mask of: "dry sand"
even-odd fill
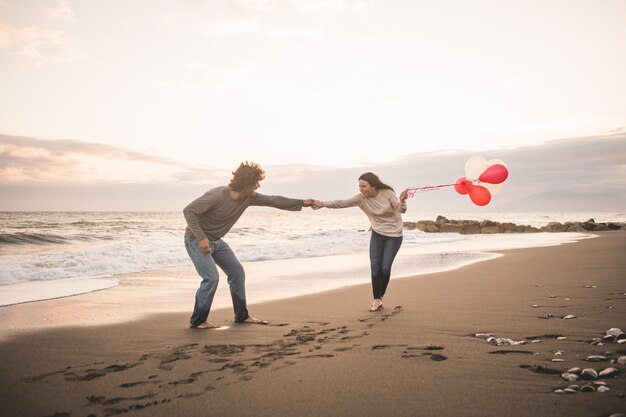
[[[370,285],[355,286],[329,292],[252,305],[251,315],[272,321],[270,326],[233,324],[231,308],[213,310],[210,321],[226,326],[224,330],[190,330],[186,326],[197,281],[192,271],[177,271],[152,281],[149,274],[137,274],[133,279],[146,285],[127,285],[73,297],[0,308],[0,415],[5,416],[254,416],[604,416],[626,411],[626,365],[611,362],[626,354],[626,344],[591,345],[587,340],[604,336],[609,328],[626,329],[626,232],[606,232],[595,238],[559,246],[506,251],[505,256],[452,271],[391,281],[383,311],[369,313]],[[553,393],[569,385],[560,374],[573,367],[603,369],[613,366],[622,372],[615,377],[599,379],[611,389],[606,392]],[[517,346],[496,346],[472,335],[487,332],[496,337],[528,342]],[[605,355],[607,362],[588,362],[588,355]],[[577,318],[561,319],[570,314]]]

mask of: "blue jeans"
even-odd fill
[[[190,326],[196,327],[207,320],[219,280],[218,266],[226,273],[230,290],[236,322],[242,322],[249,318],[245,293],[245,273],[243,267],[228,244],[224,240],[210,241],[210,255],[202,252],[195,237],[191,232],[187,231],[184,238],[186,249],[202,281],[196,293],[194,310],[190,320]]]
[[[388,237],[372,231],[369,250],[370,250],[371,276],[372,287],[374,299],[382,299],[386,291],[390,278],[392,264],[401,246],[403,240],[403,236],[395,237]]]

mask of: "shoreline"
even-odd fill
[[[479,262],[455,270],[392,280],[382,312],[369,313],[370,288],[367,283],[315,294],[253,304],[251,315],[270,320],[271,326],[234,325],[230,308],[212,310],[212,321],[227,327],[222,331],[201,331],[184,328],[191,306],[185,303],[185,311],[150,314],[142,318],[104,325],[72,325],[22,332],[0,343],[0,407],[11,416],[89,415],[102,416],[125,414],[136,416],[293,416],[360,416],[364,414],[462,416],[508,415],[538,417],[558,415],[579,416],[606,416],[626,410],[626,366],[615,362],[626,353],[626,344],[609,343],[599,346],[586,342],[616,327],[626,331],[626,258],[626,232],[607,232],[574,244],[510,250],[489,262]],[[570,383],[560,376],[572,367],[603,369],[614,366],[620,372],[614,377]],[[78,314],[92,311],[93,301],[66,303],[81,296],[42,302],[61,315],[61,305],[71,304]],[[526,343],[515,346],[495,346],[474,336],[479,332]],[[610,389],[606,392],[580,392],[581,386],[603,383]],[[147,289],[141,294],[146,303],[166,302]],[[131,291],[141,295],[140,288],[120,286],[97,294]],[[554,390],[578,384],[579,390],[571,394],[556,394]],[[114,297],[115,308],[128,309],[133,307]],[[588,362],[590,355],[606,357],[604,362]],[[19,318],[2,316],[4,323]],[[104,300],[101,307],[112,309]],[[560,318],[572,314],[575,319]]]
[[[569,243],[595,236],[590,233],[575,233],[509,234],[506,239],[499,235],[484,235],[466,236],[457,241],[433,242],[416,246],[404,245],[395,261],[392,279],[456,269],[473,263],[491,259],[495,256],[494,252],[516,248],[539,247]],[[296,288],[280,297],[272,297],[271,292],[260,297],[261,301],[266,301],[300,295],[317,293],[345,286],[358,284],[356,277],[369,276],[369,263],[366,252],[344,255],[334,255],[326,257],[299,258],[246,262],[242,262],[246,271],[252,271],[248,275],[267,279],[276,275],[276,271],[281,271],[282,276],[290,274],[295,270],[301,270],[305,275],[308,270],[325,274],[337,280],[304,292]],[[170,272],[178,276],[181,271],[190,272],[186,275],[194,275],[193,266],[157,269],[95,277],[82,277],[24,282],[0,286],[0,309],[10,306],[67,297],[72,297],[113,288],[131,277],[140,277],[147,275],[163,276]],[[432,255],[444,254],[438,262],[429,264]],[[454,253],[458,259],[450,259],[449,253]]]

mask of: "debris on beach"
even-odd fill
[[[553,393],[562,394],[573,394],[579,392],[597,392],[602,393],[610,391],[610,388],[606,382],[597,380],[601,378],[615,378],[619,372],[616,368],[610,367],[604,369],[599,372],[592,368],[587,368],[583,369],[577,367],[569,369],[567,372],[562,373],[561,376],[566,381],[571,383],[579,380],[590,381],[584,385],[580,386],[576,384],[572,384],[568,386],[555,389]]]
[[[518,341],[511,339],[505,338],[501,338],[491,337],[487,339],[487,342],[493,345],[498,346],[508,346],[521,345],[526,344],[526,341]]]

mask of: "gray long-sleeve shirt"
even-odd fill
[[[193,233],[197,240],[207,238],[211,241],[218,240],[225,236],[249,206],[265,206],[292,211],[298,211],[303,208],[303,199],[293,199],[280,196],[263,195],[255,192],[253,196],[241,198],[237,200],[231,199],[229,186],[220,186],[210,190],[189,204],[183,211],[189,230]]]

